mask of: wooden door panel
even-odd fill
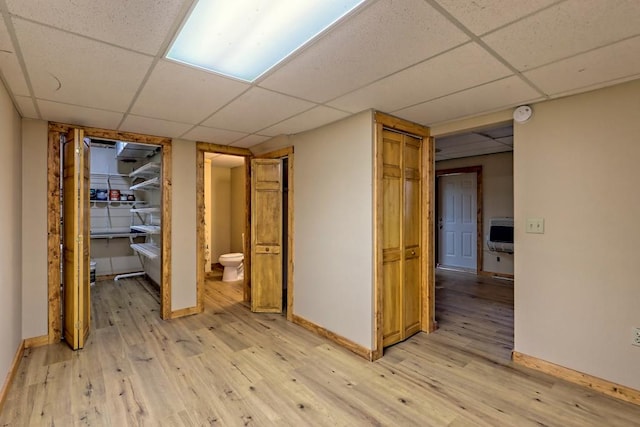
[[[402,340],[401,307],[400,295],[402,283],[400,274],[400,265],[401,261],[399,257],[394,261],[388,262],[383,264],[383,281],[384,285],[383,290],[383,345],[386,346],[396,343]]]
[[[278,313],[282,312],[282,268],[281,255],[272,253],[257,254],[254,260],[253,269],[259,268],[254,276],[255,281],[252,288],[252,310],[258,312],[274,312]]]
[[[421,255],[420,245],[422,237],[421,232],[421,155],[420,151],[421,145],[421,140],[404,134],[404,156],[403,160],[404,168],[404,215],[403,220],[404,230],[403,235],[404,257],[403,272],[404,276],[403,301],[403,340],[420,331],[421,310],[421,297],[420,293],[421,277]]]
[[[251,237],[252,241],[251,248],[251,306],[253,312],[282,312],[282,176],[281,161],[277,159],[253,159],[251,172]]]
[[[257,209],[253,218],[255,240],[257,245],[271,245],[279,247],[281,238],[281,193],[277,190],[268,190],[256,188],[255,201],[256,206],[263,208]]]
[[[410,246],[412,247],[416,247],[420,245],[421,237],[421,215],[420,185],[419,181],[409,180],[405,180],[404,191],[404,216],[403,220],[404,228],[404,244],[405,248]]]
[[[80,185],[79,189],[78,212],[79,220],[81,227],[79,234],[81,236],[80,240],[79,255],[81,258],[79,263],[80,275],[80,281],[79,285],[81,302],[79,306],[79,317],[81,320],[81,328],[79,338],[79,347],[84,348],[86,340],[90,331],[91,312],[90,293],[90,223],[89,200],[90,176],[90,149],[88,140],[84,138],[84,131],[81,130],[78,143],[80,151],[79,156],[81,161],[80,174],[78,178]]]
[[[385,130],[383,132],[383,151],[382,155],[383,161],[383,166],[392,165],[397,167],[401,167],[402,155],[402,136],[403,135]]]
[[[383,181],[383,234],[382,238],[383,244],[383,250],[394,249],[400,250],[401,213],[402,199],[402,188],[400,179],[385,177]]]
[[[421,304],[420,291],[421,278],[420,275],[421,271],[420,264],[420,255],[417,251],[415,254],[404,258],[404,277],[403,320],[403,340],[420,331],[420,322],[421,318],[420,311]]]
[[[63,149],[63,222],[64,226],[63,239],[63,269],[64,317],[63,334],[68,345],[74,349],[82,349],[90,329],[89,249],[89,218],[88,211],[89,189],[89,145],[84,140],[84,130],[71,129],[65,138]]]

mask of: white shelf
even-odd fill
[[[160,163],[155,162],[151,162],[144,165],[130,173],[128,177],[135,178],[139,177],[142,178],[146,178],[157,177],[161,171],[161,167]]]
[[[135,237],[142,236],[143,237],[147,234],[136,232],[137,233],[125,232],[97,232],[95,233],[91,233],[90,236],[91,239],[103,239],[124,238]]]
[[[130,209],[131,214],[132,213],[159,213],[160,211],[160,207],[159,207],[153,206],[155,207],[135,208]]]
[[[154,259],[160,256],[160,248],[159,248],[153,244],[149,243],[139,243],[137,244],[131,244],[130,246],[133,250],[150,259]]]
[[[90,176],[93,177],[121,177],[126,178],[130,176],[126,174],[110,173],[90,173]]]
[[[146,201],[127,201],[119,200],[121,201],[111,200],[103,200],[91,199],[90,202],[91,203],[114,204],[124,204],[129,205],[138,204],[142,205],[146,204]]]
[[[159,234],[161,230],[161,227],[156,225],[132,225],[131,228],[133,230],[139,231],[143,233],[152,234]]]
[[[159,189],[160,187],[160,181],[158,177],[155,177],[137,184],[130,187],[130,190],[134,191],[137,190],[146,190]]]

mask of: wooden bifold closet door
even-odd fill
[[[74,350],[83,348],[90,330],[90,267],[89,216],[88,211],[90,167],[89,146],[88,142],[84,137],[84,131],[79,129],[71,129],[65,137],[63,151],[63,212],[64,224],[63,247],[64,277],[64,317],[63,334],[68,345]]]
[[[383,306],[383,346],[388,346],[404,340],[421,330],[421,267],[422,263],[421,230],[421,160],[422,138],[383,129],[382,158],[383,156],[382,199],[383,218],[382,223]]]
[[[251,240],[251,308],[253,312],[282,312],[282,208],[282,174],[281,159],[253,159],[251,173]]]

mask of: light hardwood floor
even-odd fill
[[[372,364],[289,322],[281,315],[255,315],[241,301],[242,287],[207,280],[205,314],[165,322],[159,319],[157,295],[141,286],[137,279],[98,283],[93,289],[93,329],[85,349],[74,353],[63,344],[27,349],[0,419],[0,426],[146,425],[179,426],[225,425],[361,426],[376,425],[407,426],[637,426],[640,421],[640,408],[525,368],[514,366],[509,360],[513,323],[511,283],[458,273],[438,272],[437,288],[439,330],[431,335],[421,334],[386,350],[383,358]]]

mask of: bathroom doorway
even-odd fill
[[[199,143],[198,148],[198,177],[197,181],[198,225],[198,301],[199,311],[204,310],[204,297],[215,300],[230,299],[235,303],[243,303],[247,301],[248,287],[250,276],[248,248],[248,227],[249,221],[247,209],[249,200],[248,189],[248,171],[251,153],[247,150],[230,147],[223,148],[210,144]]]
[[[197,250],[197,291],[198,311],[203,311],[205,298],[214,298],[207,281],[219,281],[222,287],[221,270],[224,274],[218,253],[221,253],[213,235],[217,226],[213,220],[209,221],[212,227],[207,231],[207,217],[216,211],[214,193],[205,189],[205,181],[210,181],[215,174],[216,163],[232,156],[243,160],[244,182],[244,222],[243,251],[234,252],[230,243],[228,253],[235,254],[242,253],[243,279],[235,281],[236,287],[241,286],[242,292],[236,292],[238,302],[250,307],[254,312],[286,312],[288,320],[292,319],[293,295],[293,148],[287,148],[255,157],[248,149],[205,143],[197,143],[197,221],[198,225]],[[258,169],[252,174],[252,164],[271,165],[265,169]],[[267,177],[263,173],[268,170],[278,172],[264,181],[257,177]],[[276,211],[279,219],[272,225],[263,222],[274,216]],[[268,239],[262,242],[263,230],[270,230]],[[266,199],[264,190],[274,190]],[[275,206],[260,205],[267,200]],[[234,191],[239,193],[237,183]]]

